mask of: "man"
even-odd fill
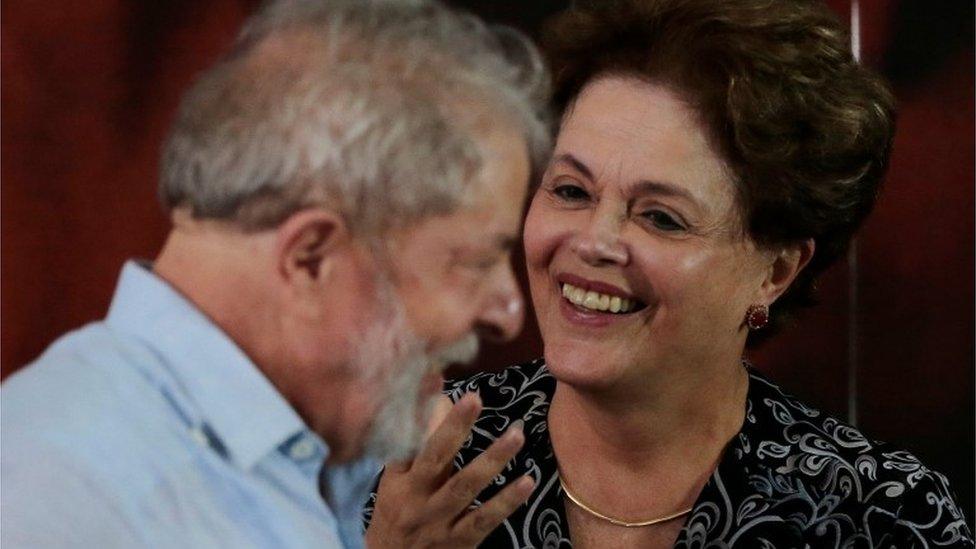
[[[471,18],[429,3],[291,1],[271,4],[251,19],[231,52],[201,78],[185,97],[162,159],[161,196],[173,219],[172,231],[154,264],[130,262],[125,266],[107,318],[59,339],[33,364],[10,378],[3,388],[2,541],[4,546],[153,547],[354,547],[362,545],[360,510],[381,460],[410,458],[418,449],[445,364],[472,358],[480,332],[507,339],[520,330],[522,303],[509,262],[532,165],[547,148],[547,130],[541,116],[546,77],[534,49],[513,33],[496,33]],[[472,541],[524,498],[521,492],[484,508],[492,514],[464,513],[471,500],[521,444],[518,432],[492,464],[454,475],[473,492],[449,511],[458,516],[451,539]],[[453,438],[464,432],[479,403],[468,402],[447,414]],[[430,489],[463,494],[443,476]]]

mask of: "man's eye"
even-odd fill
[[[489,257],[470,259],[461,263],[463,266],[475,271],[491,271],[498,263],[500,258],[493,256]]]
[[[576,185],[562,184],[553,188],[552,192],[558,197],[567,201],[583,201],[589,199],[589,194],[581,187]]]
[[[684,226],[675,220],[671,215],[659,210],[652,210],[642,214],[642,216],[651,221],[651,222],[655,227],[664,231],[679,231],[684,230]]]

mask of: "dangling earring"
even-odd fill
[[[758,330],[763,328],[768,324],[769,318],[769,308],[764,304],[754,304],[747,309],[745,321],[749,329],[754,330]]]

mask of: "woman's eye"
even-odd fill
[[[568,201],[583,201],[589,199],[589,194],[581,187],[576,185],[562,184],[552,188],[553,194],[562,199]]]
[[[666,231],[677,231],[684,230],[684,226],[675,220],[671,215],[659,210],[654,210],[643,213],[643,217],[649,219],[653,225],[659,229]]]

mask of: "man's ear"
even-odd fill
[[[309,209],[297,212],[284,221],[277,229],[275,246],[276,260],[279,274],[291,284],[301,286],[318,285],[324,277],[328,277],[333,266],[336,254],[348,242],[349,233],[343,218],[334,212],[324,209]]]
[[[775,251],[763,282],[761,289],[763,303],[770,305],[787,290],[801,270],[807,266],[815,251],[815,241],[811,238],[787,245]]]

